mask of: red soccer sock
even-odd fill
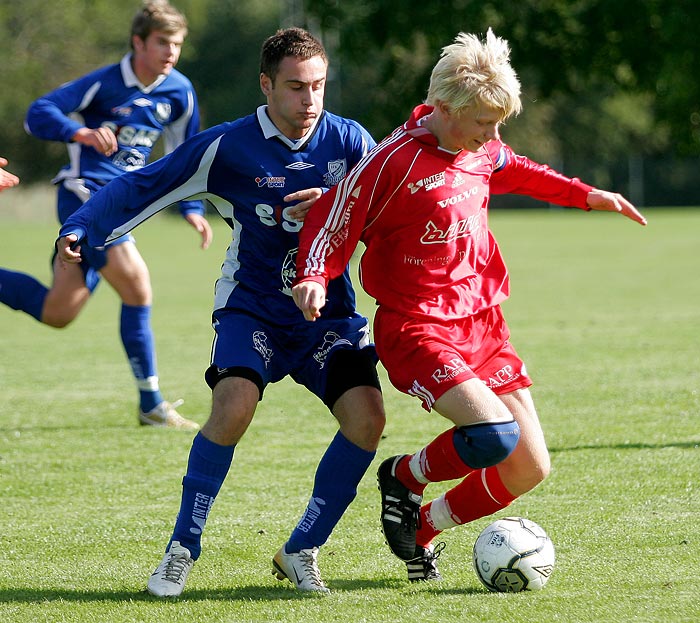
[[[462,481],[439,498],[424,505],[421,509],[421,519],[416,539],[418,545],[425,547],[443,530],[468,523],[482,517],[490,515],[506,507],[516,499],[504,486],[495,466],[470,472]]]
[[[429,482],[441,482],[461,478],[473,470],[465,464],[457,453],[453,440],[455,427],[442,433],[420,451],[413,455],[401,460],[396,467],[396,476],[402,483],[415,493],[421,494]]]

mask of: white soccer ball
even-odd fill
[[[518,592],[528,590],[539,590],[546,584],[554,568],[555,554],[552,542],[544,530],[533,521],[518,517],[505,517],[494,522],[484,529],[475,542],[473,550],[473,561],[475,570],[482,583],[491,591],[504,592]]]

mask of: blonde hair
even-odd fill
[[[476,35],[460,32],[453,43],[443,48],[441,57],[432,71],[426,103],[433,106],[439,101],[447,104],[453,112],[457,113],[466,108],[483,106],[501,111],[503,120],[520,112],[522,107],[520,96],[520,83],[514,70],[509,63],[510,51],[507,41],[496,36],[490,27],[483,42]]]

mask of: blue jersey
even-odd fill
[[[295,191],[316,187],[329,188],[337,184],[375,143],[367,131],[357,123],[324,111],[305,137],[295,142],[281,135],[267,115],[265,106],[261,106],[255,114],[205,130],[187,141],[171,154],[142,169],[121,176],[97,193],[63,225],[60,236],[75,233],[91,246],[100,246],[126,233],[171,203],[186,199],[207,199],[230,226],[233,234],[215,291],[215,309],[238,309],[264,317],[273,324],[286,325],[304,321],[291,296],[301,223],[290,218],[284,196]],[[355,300],[347,268],[345,273],[330,283],[323,317],[338,318],[354,314]]]
[[[66,84],[36,100],[28,110],[25,122],[26,131],[41,139],[68,143],[69,162],[54,179],[55,183],[71,179],[84,179],[103,185],[123,173],[141,168],[147,164],[156,141],[163,135],[165,153],[169,153],[199,130],[199,117],[197,100],[192,84],[183,74],[174,69],[167,75],[161,75],[148,87],[140,83],[131,66],[131,55],[127,54],[120,63],[104,67]],[[83,126],[94,129],[104,126],[115,132],[119,149],[111,156],[105,156],[93,148],[72,141],[72,136]],[[204,212],[199,202],[180,206],[183,212]]]

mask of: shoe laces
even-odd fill
[[[434,566],[435,560],[440,557],[446,546],[446,542],[440,542],[436,545],[435,545],[432,551],[428,548],[425,548],[425,552],[423,558],[426,563]]]
[[[190,558],[184,553],[171,553],[169,558],[162,573],[163,578],[168,581],[175,583],[179,583],[190,564]]]
[[[440,575],[436,565],[436,561],[440,556],[446,546],[446,542],[441,542],[434,546],[433,550],[425,547],[421,562],[422,562],[425,578],[426,579],[440,579]]]
[[[306,576],[315,586],[325,588],[325,586],[321,578],[316,559],[316,549],[309,550],[301,550],[299,553],[299,559],[301,562]]]

